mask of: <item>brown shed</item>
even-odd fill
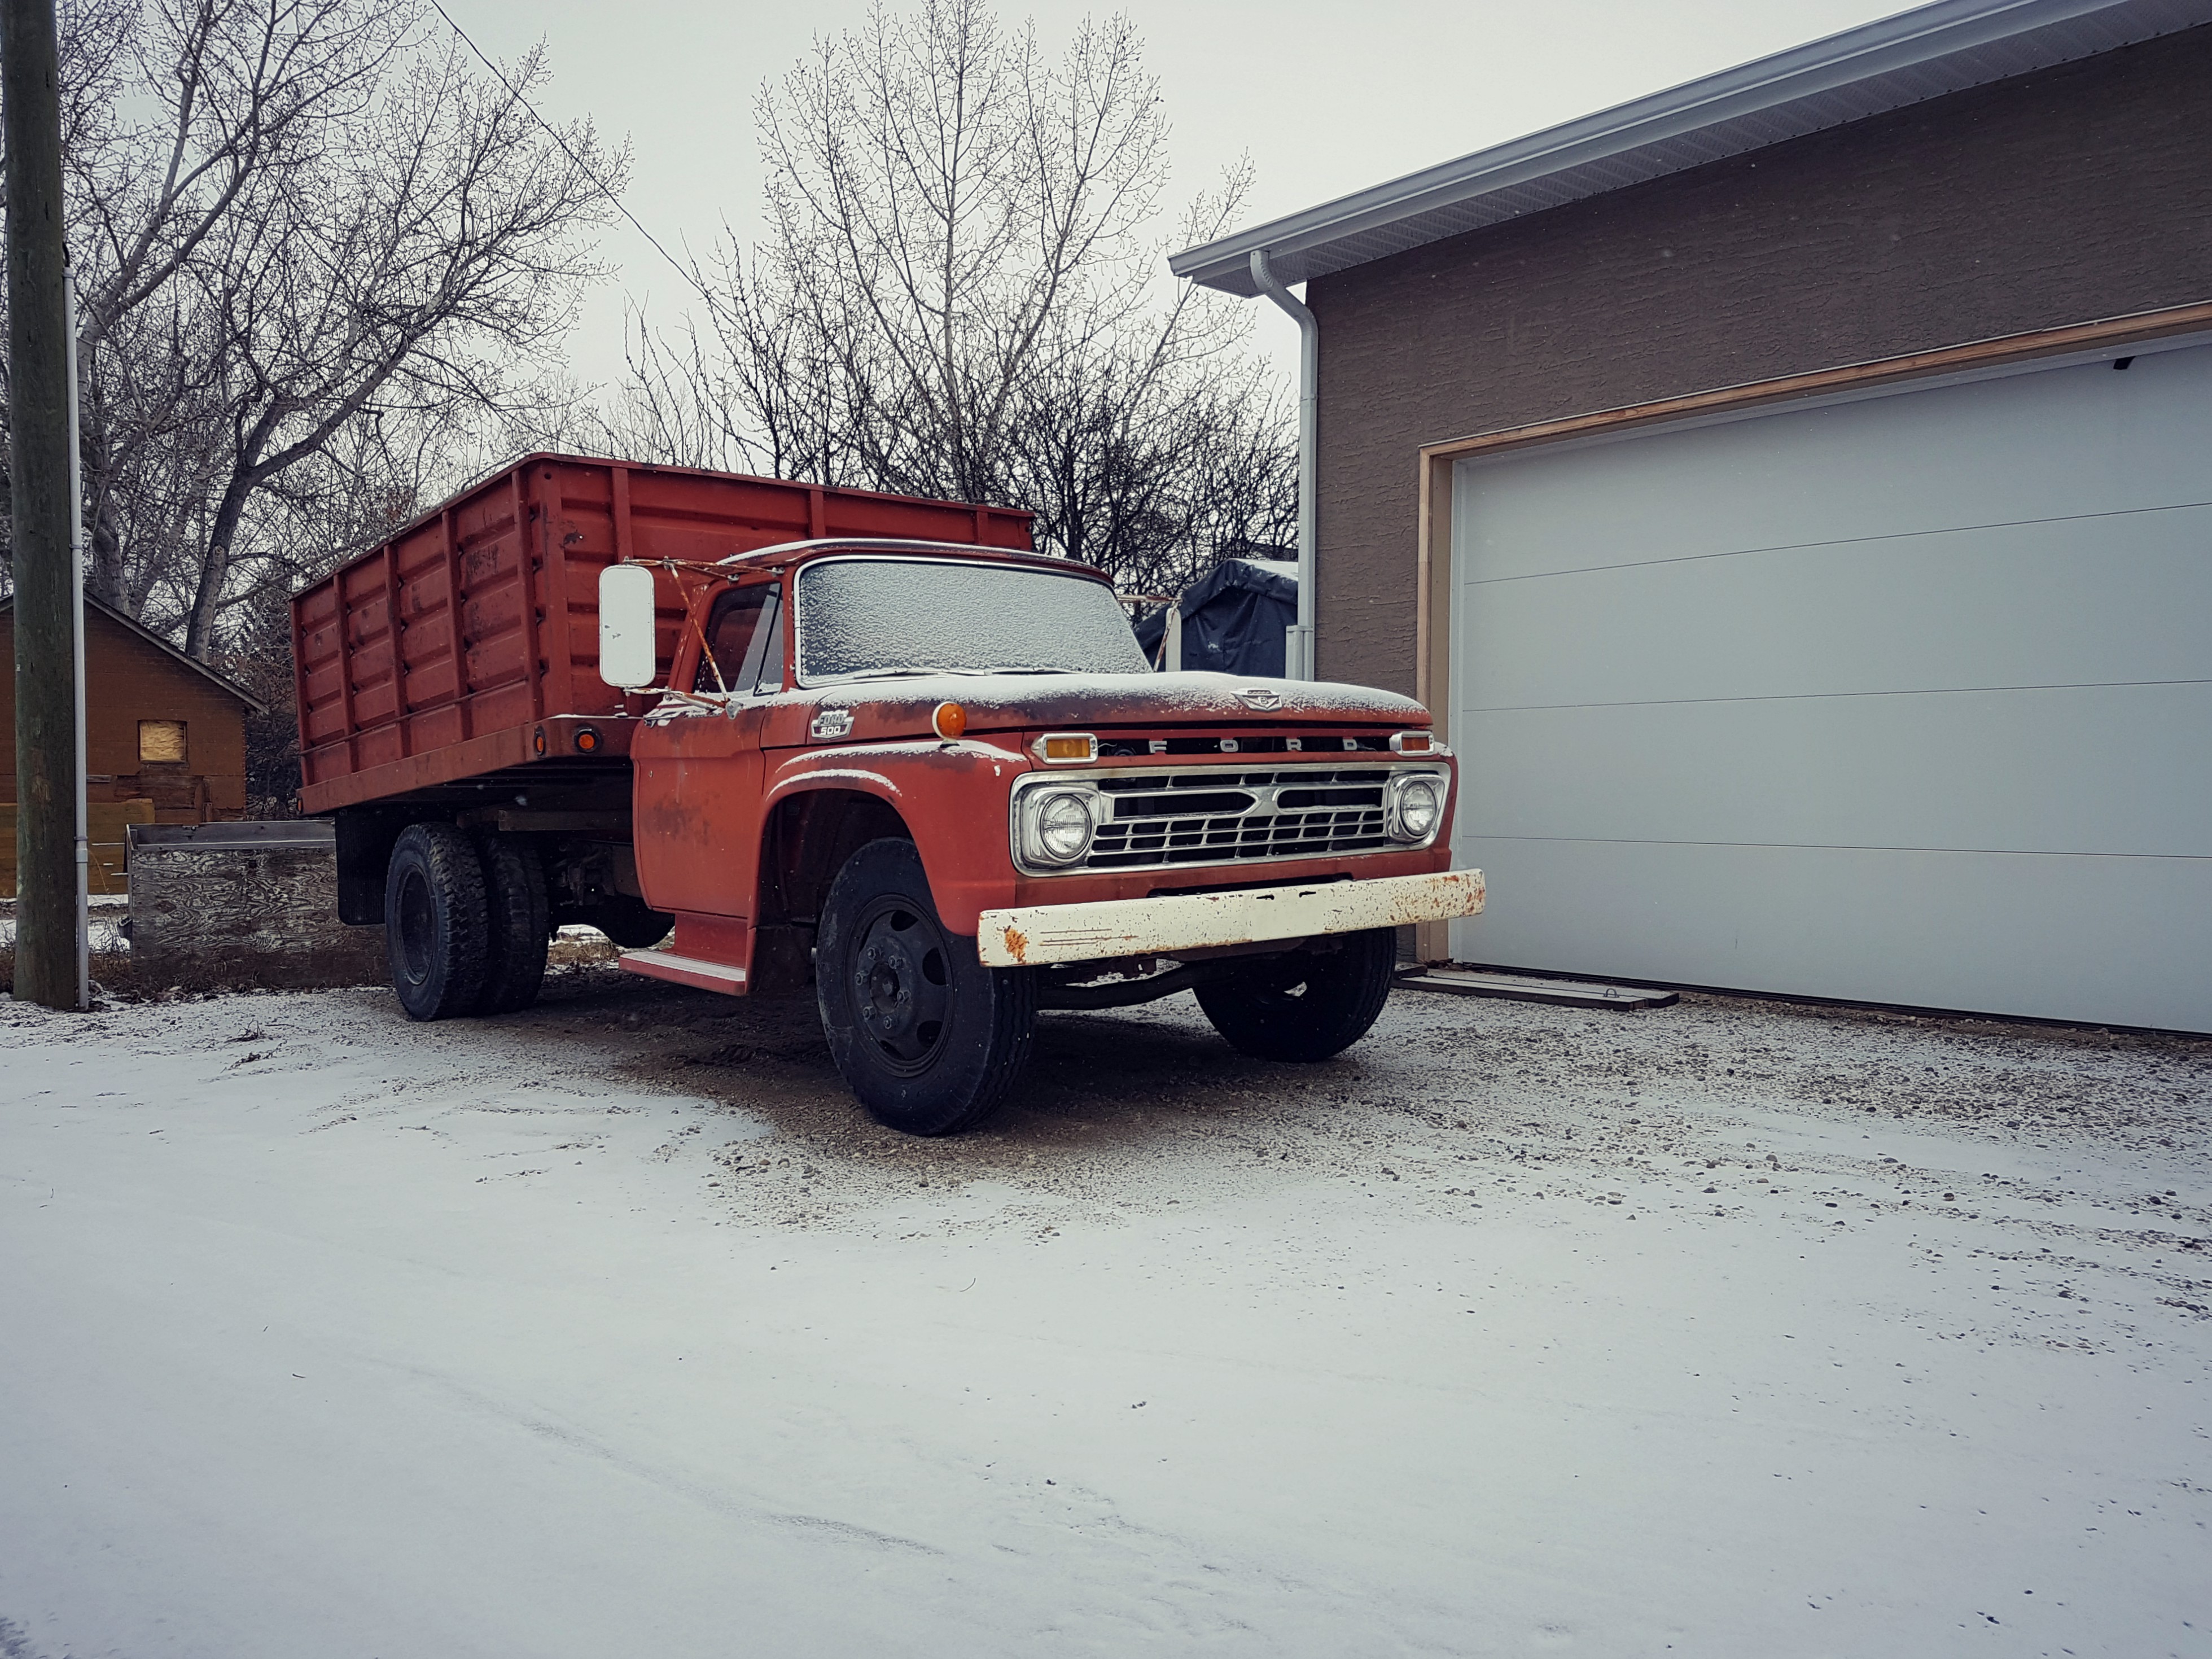
[[[94,893],[123,891],[126,823],[195,824],[240,818],[246,805],[246,716],[262,704],[236,684],[189,657],[143,626],[88,595],[86,601],[87,768]],[[15,892],[15,671],[12,599],[0,599],[0,894]]]

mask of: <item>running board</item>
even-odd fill
[[[732,995],[744,995],[748,987],[745,969],[700,957],[649,949],[624,951],[618,964],[625,970],[698,988]]]

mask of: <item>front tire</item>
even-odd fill
[[[1361,1038],[1377,1018],[1390,990],[1395,969],[1396,931],[1381,928],[1342,935],[1338,949],[1322,954],[1297,953],[1253,962],[1225,977],[1203,981],[1194,988],[1201,1008],[1220,1035],[1243,1054],[1271,1060],[1310,1062],[1332,1057]]]
[[[403,1007],[411,1018],[428,1022],[474,1012],[483,993],[489,943],[484,878],[476,849],[469,837],[450,824],[421,823],[409,826],[398,838],[387,867],[385,908],[386,939],[392,982]]]
[[[854,854],[834,879],[823,907],[817,942],[817,993],[825,1036],[840,1073],[872,1115],[887,1127],[914,1135],[945,1136],[974,1127],[1001,1105],[1029,1054],[1036,1008],[1035,982],[1029,970],[988,969],[977,957],[974,939],[950,934],[939,920],[919,855],[911,842],[888,838],[868,842]]]

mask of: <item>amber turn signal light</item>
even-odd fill
[[[1390,738],[1389,746],[1392,751],[1402,754],[1425,754],[1431,752],[1434,746],[1432,734],[1426,731],[1400,732]]]
[[[1086,733],[1048,733],[1038,738],[1034,750],[1047,763],[1087,763],[1097,758],[1097,740],[1094,735]]]
[[[968,716],[963,707],[956,702],[946,701],[937,705],[933,715],[933,726],[938,736],[947,742],[956,740],[965,732]]]
[[[593,753],[600,747],[601,738],[596,729],[589,726],[581,726],[575,731],[574,740],[575,748],[580,753]]]

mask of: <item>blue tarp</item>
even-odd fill
[[[1297,595],[1295,566],[1231,557],[1184,592],[1175,607],[1164,606],[1134,623],[1138,641],[1157,666],[1164,666],[1164,645],[1170,608],[1182,611],[1181,665],[1184,670],[1208,670],[1279,678],[1285,667],[1285,630],[1296,622]]]

